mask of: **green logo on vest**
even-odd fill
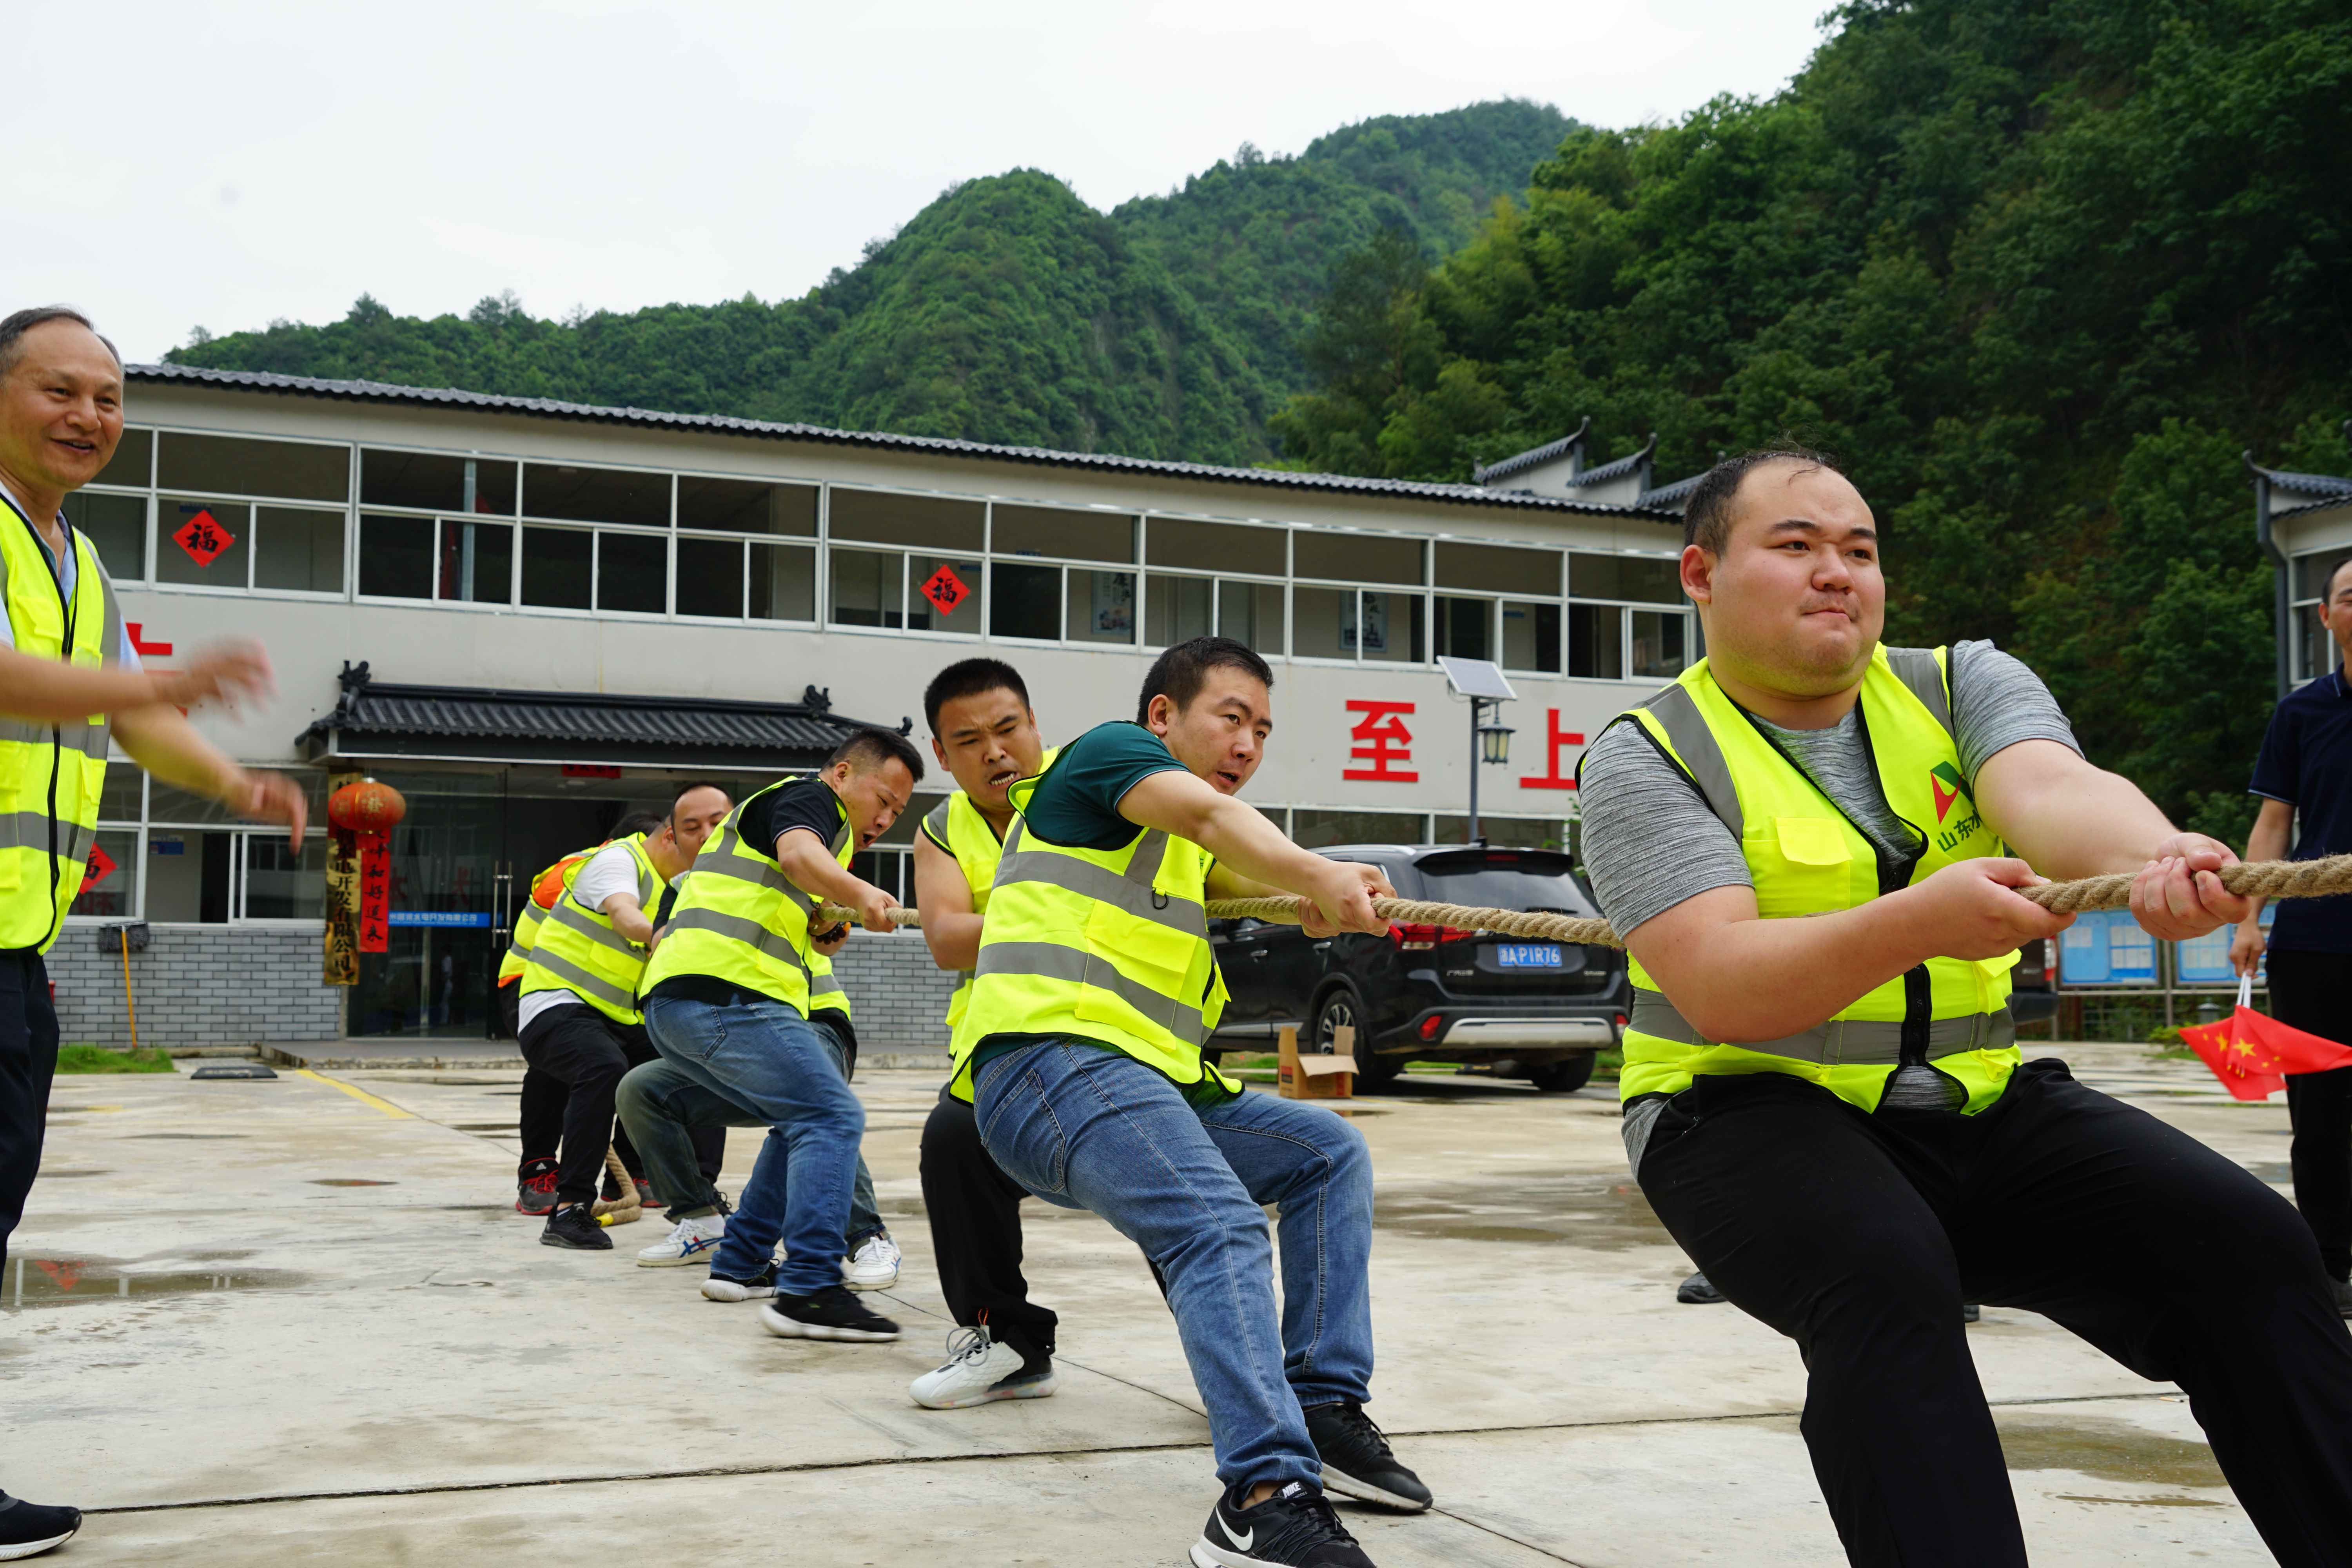
[[[1928,771],[1938,825],[1942,823],[1956,802],[1966,797],[1973,805],[1973,795],[1969,785],[1951,763],[1942,763]]]

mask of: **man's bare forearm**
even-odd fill
[[[1906,889],[1852,909],[1807,918],[1758,919],[1752,889],[1734,886],[1698,895],[1635,929],[1627,943],[1643,966],[1663,980],[1678,1012],[1706,1037],[1734,1043],[1778,1039],[1813,1026],[1936,954],[1936,946],[1916,919]]]
[[[145,671],[111,664],[92,668],[26,655],[11,647],[0,646],[0,711],[35,722],[58,723],[79,721],[95,714],[116,714],[157,704],[161,700],[156,679]]]
[[[2053,741],[2030,741],[1998,752],[1979,772],[1975,796],[1989,823],[2017,854],[2045,878],[2066,879],[2140,869],[2178,830],[2129,779],[2094,766],[2069,749]]]
[[[211,799],[225,800],[242,781],[246,771],[201,734],[177,709],[157,702],[116,713],[110,721],[113,739],[141,767],[163,783]]]
[[[848,872],[814,832],[790,830],[779,837],[776,859],[789,880],[803,892],[851,907],[856,907],[871,890],[870,885]]]
[[[921,832],[917,833],[913,860],[917,901],[923,912],[921,934],[936,965],[947,971],[970,970],[976,966],[984,918],[971,908],[971,891],[959,863]]]
[[[1149,776],[1131,788],[1118,805],[1120,815],[1138,826],[1160,829],[1201,846],[1234,872],[1280,891],[1311,897],[1331,865],[1324,858],[1296,847],[1266,816],[1235,799],[1220,794],[1191,774],[1171,772]]]

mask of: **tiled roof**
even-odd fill
[[[1573,483],[1582,488],[1610,481],[1635,473],[1654,451],[1657,438],[1654,431],[1643,447],[1626,456],[1580,474]]]
[[[1570,452],[1583,441],[1590,428],[1591,419],[1588,415],[1572,434],[1547,444],[1504,458],[1495,464],[1479,466],[1474,468],[1474,479],[1480,484],[1551,461]]]
[[[404,752],[623,762],[671,765],[820,762],[863,723],[831,712],[824,695],[811,689],[802,702],[775,704],[602,693],[547,692],[377,682],[362,668],[345,674],[345,692],[334,710],[310,726],[300,738],[314,753],[323,753],[332,731],[339,749],[362,755],[373,745]]]
[[[1640,515],[1638,509],[1462,485],[1213,465],[875,432],[850,432],[811,425],[578,404],[550,399],[205,368],[165,363],[126,366],[131,382],[179,383],[342,400],[445,406],[562,419],[734,434],[763,438],[794,440],[1291,489],[1383,496],[1454,505],[1496,506],[1593,514]],[[1539,458],[1524,453],[1484,472],[1486,477]]]
[[[1637,499],[1636,504],[1642,508],[1681,512],[1689,497],[1705,477],[1706,470],[1683,479],[1643,492]]]
[[[2245,461],[2249,468],[2268,480],[2273,489],[2314,497],[2335,497],[2352,496],[2352,478],[2308,474],[2271,469],[2252,462],[2250,454]]]

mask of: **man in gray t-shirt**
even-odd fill
[[[2050,694],[2022,666],[1982,643],[1879,652],[1885,599],[1872,511],[1846,479],[1812,455],[1780,451],[1719,463],[1690,497],[1681,576],[1706,626],[1707,659],[1597,737],[1581,768],[1583,853],[1598,900],[1640,967],[1622,1079],[1635,1177],[1663,1223],[1727,1299],[1797,1342],[1809,1373],[1804,1435],[1841,1536],[1856,1563],[2023,1565],[2024,1550],[2000,1447],[1961,1327],[1963,1300],[2042,1311],[2145,1376],[2178,1380],[2264,1538],[2286,1563],[2352,1563],[2352,1355],[2307,1231],[2278,1194],[2187,1134],[2074,1082],[2059,1061],[2021,1064],[1998,985],[2007,953],[2070,924],[2018,893],[2040,879],[2132,871],[2132,913],[2158,940],[2192,938],[2246,913],[2214,874],[2235,858],[2211,838],[2178,832],[2131,783],[2086,763]]]

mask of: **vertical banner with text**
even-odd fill
[[[331,827],[328,835],[322,984],[352,987],[359,981],[359,937],[360,864],[356,834]],[[327,784],[329,797],[344,785],[359,782],[364,775],[355,772],[331,773]]]

